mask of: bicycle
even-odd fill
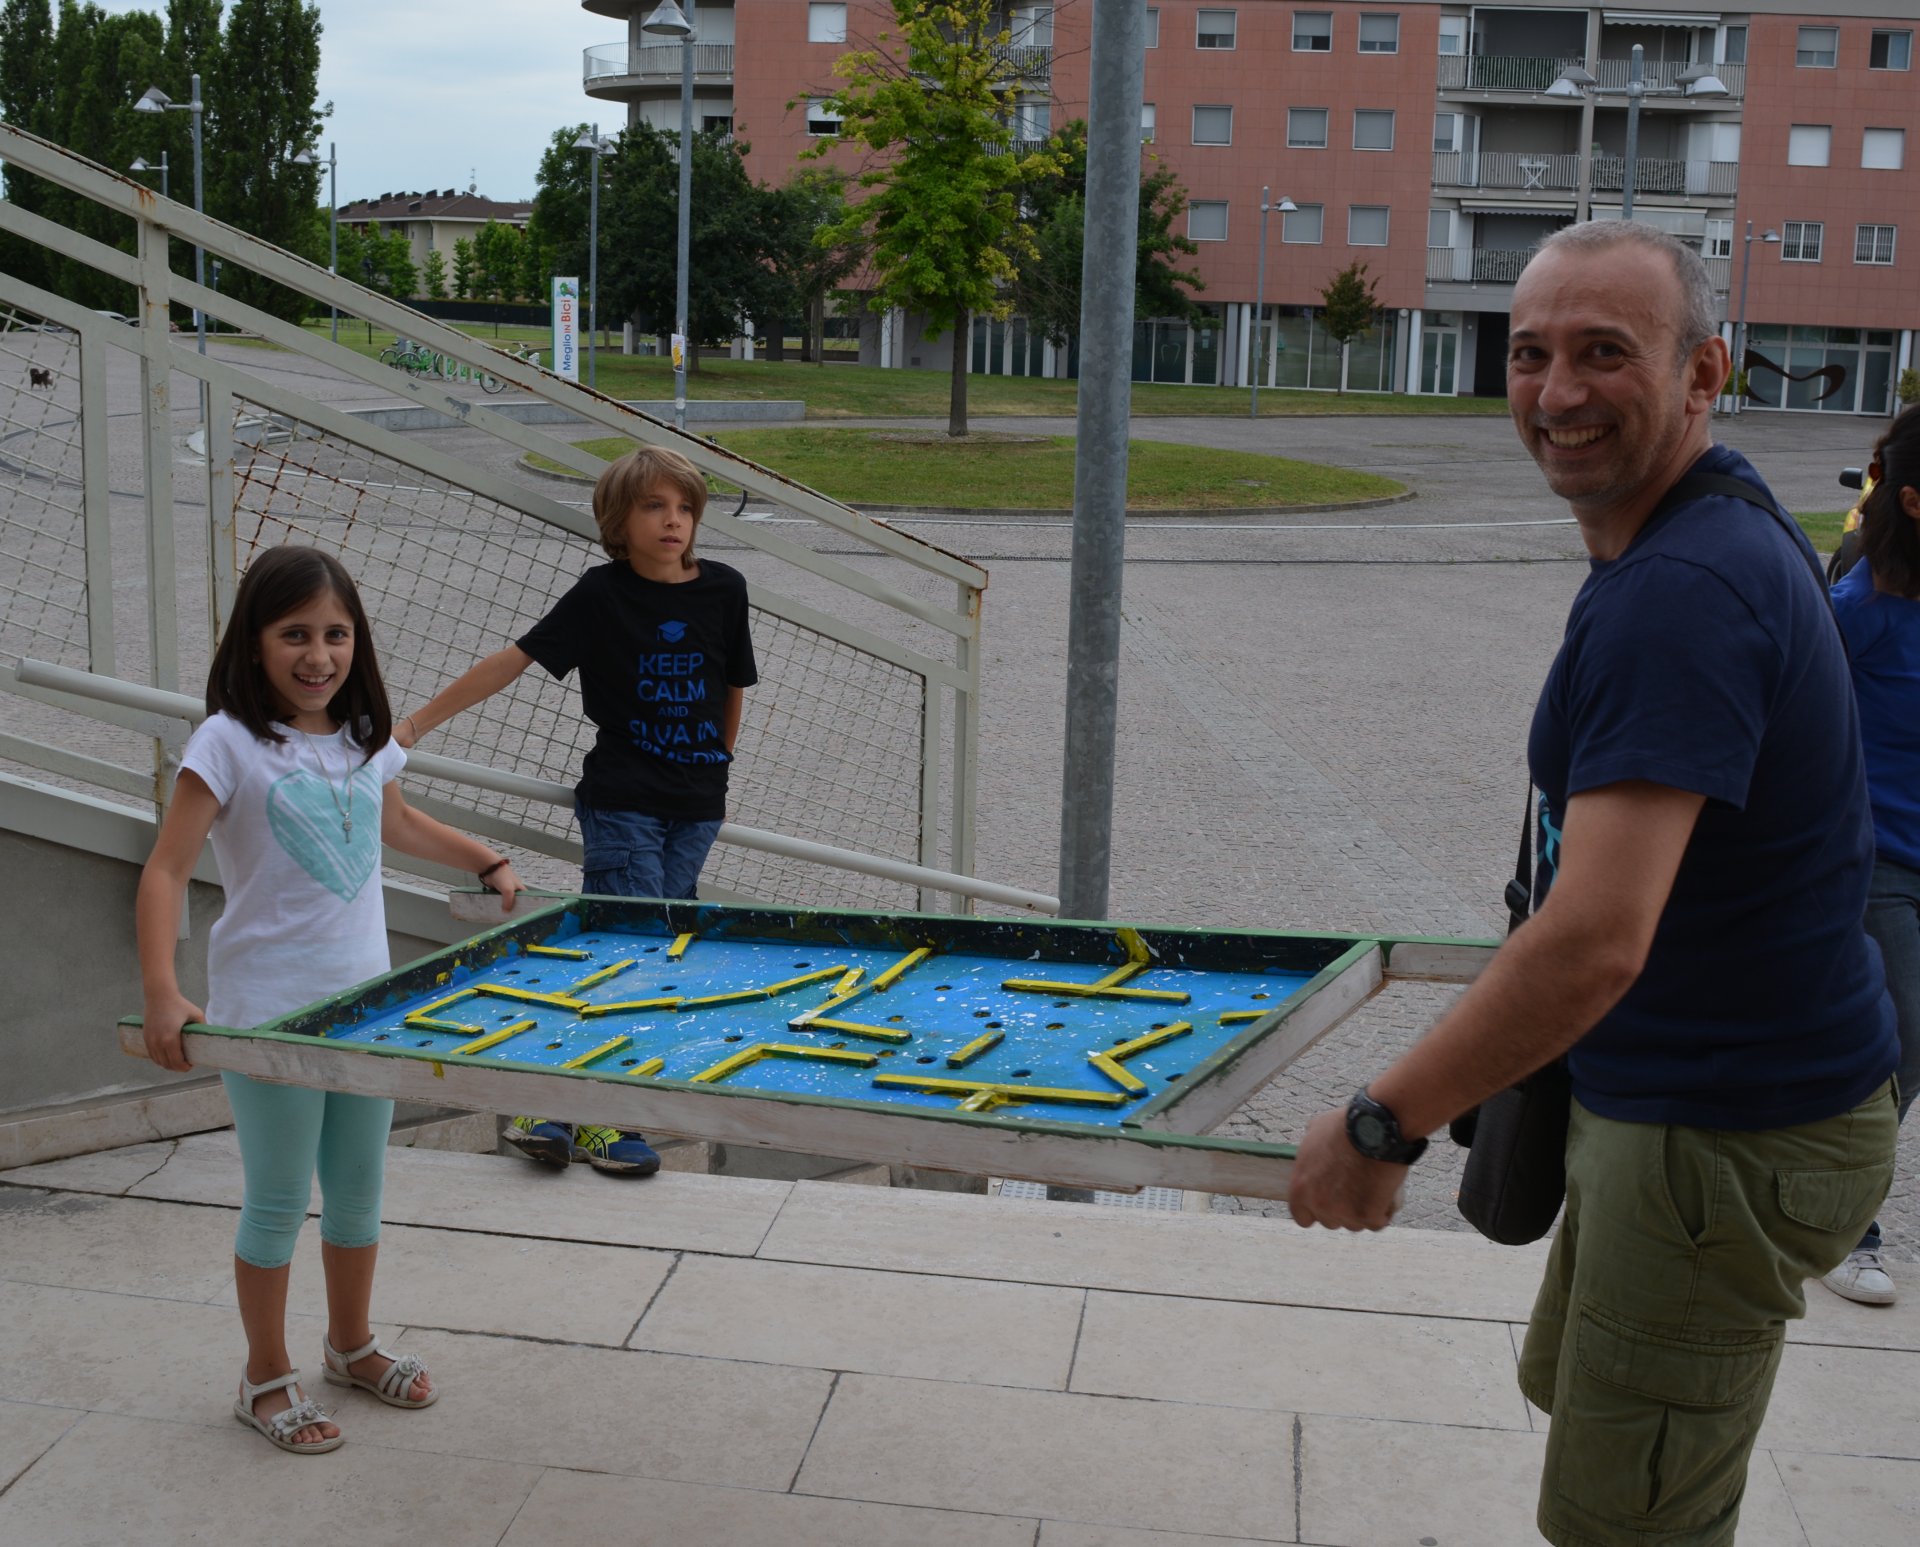
[[[435,373],[439,358],[421,344],[408,340],[396,338],[393,344],[382,351],[378,358],[381,363],[406,371],[410,374]]]
[[[517,363],[529,364],[541,369],[540,350],[523,344],[506,349],[495,349]],[[480,382],[483,392],[493,395],[504,391],[511,384],[484,371],[480,375]]]

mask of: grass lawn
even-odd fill
[[[1795,519],[1806,534],[1817,551],[1827,555],[1838,548],[1847,511],[1821,512],[1795,513]]]
[[[816,365],[791,362],[704,360],[689,380],[690,397],[718,400],[805,399],[809,419],[947,415],[950,378],[945,371],[890,370],[839,363]],[[1261,389],[1260,417],[1312,415],[1505,415],[1506,403],[1499,399]],[[969,378],[969,413],[976,415],[1072,415],[1076,409],[1077,385],[1074,381],[976,375]],[[1131,409],[1136,416],[1246,416],[1249,396],[1247,389],[1134,383]],[[624,399],[671,400],[671,363],[662,356],[626,357],[608,349],[598,356],[599,389]],[[536,343],[551,364],[550,331],[542,326],[455,324],[486,344]],[[372,357],[394,340],[392,332],[374,327],[370,344],[365,323],[342,320],[340,343]],[[324,338],[330,325],[325,317],[306,323],[307,329]]]
[[[714,436],[725,447],[852,505],[1067,509],[1072,505],[1074,442],[1069,436],[1017,436],[980,433],[958,443],[941,434],[846,428],[728,430]],[[1337,503],[1400,494],[1404,486],[1389,478],[1283,458],[1146,441],[1131,441],[1129,456],[1129,508],[1143,510],[1263,508]],[[611,460],[634,444],[616,437],[575,442],[593,455]]]

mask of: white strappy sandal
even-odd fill
[[[294,1454],[320,1454],[339,1448],[344,1442],[344,1433],[308,1442],[296,1442],[293,1437],[303,1429],[331,1419],[316,1402],[297,1391],[298,1371],[258,1384],[247,1382],[243,1368],[239,1398],[233,1407],[236,1418],[256,1430],[278,1448]],[[253,1404],[261,1395],[288,1387],[294,1399],[290,1407],[264,1419],[254,1412]]]
[[[421,1360],[412,1353],[398,1354],[379,1348],[377,1337],[358,1350],[343,1354],[332,1346],[329,1338],[323,1336],[324,1379],[334,1385],[364,1389],[391,1406],[412,1409],[423,1408],[438,1400],[440,1393],[436,1386],[421,1400],[407,1395],[417,1377],[427,1372]],[[375,1353],[392,1362],[377,1380],[355,1376],[350,1369],[351,1365]]]

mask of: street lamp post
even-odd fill
[[[128,170],[138,173],[143,173],[157,170],[160,175],[160,193],[163,198],[170,197],[168,152],[162,149],[160,162],[157,167],[143,158],[137,158],[129,165]]]
[[[600,136],[598,125],[594,124],[589,132],[581,135],[573,142],[574,148],[589,150],[591,155],[590,213],[589,218],[589,337],[588,342],[589,388],[597,388],[597,321],[598,193],[600,181],[600,162],[603,155],[610,153],[610,143]]]
[[[1624,87],[1600,87],[1591,73],[1576,65],[1568,67],[1546,90],[1548,96],[1568,100],[1580,100],[1589,96],[1624,95],[1628,98],[1621,220],[1631,220],[1637,176],[1637,147],[1639,120],[1643,100],[1651,92],[1644,75],[1644,48],[1636,42],[1631,49],[1628,84]],[[1707,65],[1699,64],[1677,73],[1673,78],[1678,94],[1691,98],[1729,97],[1730,92]],[[1653,95],[1676,94],[1669,90],[1651,89]]]
[[[675,335],[681,342],[675,365],[675,427],[684,431],[686,424],[686,351],[692,346],[688,337],[690,229],[692,185],[692,90],[693,80],[694,0],[688,0],[684,13],[674,0],[662,0],[643,24],[643,31],[681,41],[681,77]]]
[[[133,105],[135,111],[151,114],[163,114],[168,110],[188,111],[191,115],[193,158],[194,207],[196,214],[204,214],[202,124],[204,113],[204,104],[201,97],[201,76],[195,72],[191,77],[191,100],[184,104],[175,102],[157,87],[150,87]],[[198,350],[203,356],[206,352],[206,327],[204,311],[196,305],[195,316]],[[195,278],[198,285],[205,286],[205,248],[195,243]],[[204,386],[202,396],[204,409]]]
[[[1257,412],[1264,313],[1264,269],[1266,260],[1268,215],[1271,210],[1277,209],[1284,213],[1298,210],[1293,201],[1285,194],[1278,202],[1270,202],[1269,187],[1263,184],[1260,208],[1261,215],[1256,284],[1256,302],[1252,333],[1251,366],[1250,418],[1257,418]]]
[[[338,275],[337,228],[337,143],[329,142],[329,155],[323,163],[311,150],[302,150],[289,159],[296,165],[326,165],[329,170],[329,273]],[[330,337],[333,342],[338,343],[338,305],[330,303]]]
[[[1743,394],[1740,390],[1745,358],[1747,285],[1751,258],[1751,246],[1754,240],[1752,220],[1745,222],[1738,310],[1735,331],[1734,360],[1734,396],[1733,411],[1737,414],[1742,412]],[[1761,237],[1763,244],[1778,244],[1781,240],[1780,233],[1768,228]]]

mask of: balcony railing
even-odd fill
[[[1537,248],[1515,250],[1499,249],[1458,249],[1451,247],[1428,247],[1425,276],[1428,283],[1510,283],[1515,281]],[[1715,294],[1725,294],[1729,291],[1731,259],[1723,257],[1708,257],[1704,260]]]
[[[1730,197],[1736,192],[1738,184],[1738,163],[1637,157],[1635,180],[1635,193],[1693,197]],[[1593,160],[1593,188],[1601,193],[1623,191],[1626,165],[1625,158],[1601,156]]]
[[[1533,247],[1519,249],[1430,247],[1427,254],[1426,277],[1429,283],[1514,283],[1539,248]]]
[[[1588,64],[1580,56],[1451,55],[1438,59],[1438,85],[1440,89],[1542,93],[1571,66],[1584,66],[1594,75],[1597,86],[1607,91],[1623,91],[1628,86],[1630,63],[1623,59],[1600,59]],[[1691,66],[1679,61],[1649,61],[1643,65],[1643,80],[1657,91],[1683,90],[1675,77]],[[1744,97],[1745,64],[1726,63],[1712,66],[1714,75],[1727,87],[1730,98]],[[1703,106],[1726,99],[1698,99]]]
[[[1693,67],[1684,61],[1646,61],[1643,65],[1643,79],[1649,87],[1679,91],[1685,89],[1674,77]],[[1590,67],[1598,86],[1606,90],[1623,90],[1629,85],[1630,61],[1623,59],[1600,59]],[[1745,65],[1740,62],[1711,65],[1712,73],[1727,87],[1730,98],[1740,98],[1744,96]],[[1702,106],[1727,99],[1699,98]]]
[[[996,56],[1003,61],[1011,75],[1030,81],[1046,81],[1051,79],[1052,45],[1014,44],[994,51]]]
[[[1434,159],[1434,181],[1435,185],[1487,188],[1570,192],[1577,189],[1580,157],[1570,154],[1539,154],[1489,151],[1436,153]]]
[[[1579,56],[1552,57],[1487,55],[1452,55],[1439,57],[1438,84],[1440,90],[1463,90],[1543,92],[1569,67],[1583,64]]]
[[[1568,194],[1578,190],[1581,157],[1574,155],[1487,151],[1435,153],[1433,179],[1435,186]],[[1738,188],[1738,163],[1641,157],[1636,160],[1635,194],[1711,198],[1731,197]],[[1602,193],[1623,191],[1626,165],[1625,158],[1601,156],[1592,159],[1592,189]]]
[[[583,52],[583,83],[589,87],[608,80],[637,78],[660,85],[678,81],[681,74],[681,43],[643,45],[636,49],[623,43],[592,47]],[[697,43],[692,45],[696,78],[731,77],[733,72],[733,44]]]

